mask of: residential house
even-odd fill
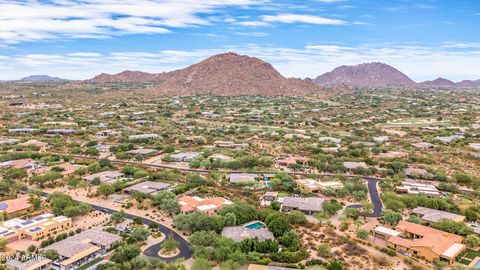
[[[104,171],[102,172],[101,172],[82,177],[83,180],[90,181],[90,182],[97,178],[99,179],[101,183],[105,183],[110,184],[114,183],[125,177],[125,174],[119,171]]]
[[[436,187],[431,184],[411,181],[403,181],[401,185],[402,186],[397,186],[396,189],[397,193],[404,193],[416,195],[420,194],[424,194],[430,197],[439,197],[441,194]]]
[[[48,135],[71,135],[75,134],[75,130],[73,129],[50,129],[52,130],[47,130],[46,133]]]
[[[170,186],[170,184],[159,182],[147,181],[143,181],[145,182],[138,183],[124,189],[123,192],[127,194],[132,194],[136,192],[139,192],[153,195],[157,193],[162,190],[168,190]]]
[[[276,162],[278,166],[287,167],[291,164],[300,164],[304,165],[307,164],[308,160],[308,158],[303,156],[294,156],[292,157],[288,157],[281,159]]]
[[[208,198],[202,198],[195,196],[183,196],[177,199],[180,205],[180,209],[182,213],[188,213],[196,211],[205,213],[210,214],[214,213],[223,206],[232,204],[232,202],[226,199],[218,197]]]
[[[281,211],[287,212],[295,210],[300,211],[308,215],[311,215],[315,213],[323,211],[323,206],[324,199],[319,197],[308,197],[304,198],[300,197],[284,197],[283,203],[281,207]]]
[[[419,143],[415,143],[411,144],[413,147],[421,149],[430,149],[434,147],[434,145],[430,143],[426,142],[417,142]]]
[[[442,220],[443,219],[447,219],[456,222],[462,222],[464,221],[466,217],[465,216],[449,212],[434,209],[423,207],[416,207],[411,213],[420,217],[424,222],[431,223],[437,222]]]
[[[25,261],[21,261],[16,259],[8,260],[5,264],[6,268],[10,270],[45,270],[50,269],[50,263],[52,262],[51,260],[46,258],[38,259],[34,258],[36,259],[32,259]]]
[[[23,196],[18,198],[14,199],[7,200],[0,202],[0,214],[7,214],[7,216],[12,216],[10,215],[18,216],[24,214],[33,209],[33,205],[30,202],[30,196]]]
[[[260,241],[270,240],[274,240],[273,233],[266,227],[251,229],[244,226],[234,226],[232,227],[224,227],[221,233],[222,236],[232,239],[236,242],[240,242],[245,239],[252,239],[256,238]]]
[[[30,158],[25,158],[27,159],[10,160],[10,161],[1,162],[0,164],[0,168],[3,167],[10,168],[23,169],[27,171],[32,171],[38,168],[39,166],[37,163],[37,162]]]
[[[136,135],[132,135],[128,136],[128,139],[131,140],[138,140],[153,139],[160,138],[160,136],[156,134],[140,134]]]
[[[353,170],[357,168],[367,168],[367,164],[364,162],[343,162],[343,166],[347,168],[349,170]]]
[[[259,177],[258,174],[248,173],[231,173],[229,176],[229,182],[232,183],[244,183],[255,182],[255,180]]]
[[[122,239],[120,236],[106,232],[98,228],[94,228],[80,233],[53,244],[46,247],[45,250],[55,250],[59,255],[58,259],[51,263],[51,268],[57,270],[72,270],[82,266],[106,253],[106,252],[112,245],[114,243]]]
[[[5,239],[9,243],[22,239],[26,239],[34,241],[37,241],[45,238],[52,237],[72,227],[72,219],[62,216],[55,216],[49,213],[46,213],[27,220],[18,218],[10,219],[0,224],[0,238]]]
[[[389,247],[405,254],[406,253],[422,258],[430,262],[438,260],[452,264],[455,262],[455,258],[467,248],[463,243],[464,237],[425,226],[401,220],[394,229],[401,234],[391,236],[386,239]]]
[[[301,190],[308,193],[318,193],[322,191],[327,189],[331,189],[336,190],[341,189],[344,187],[343,183],[336,181],[324,181],[326,182],[319,181],[312,179],[298,179],[300,180],[296,180],[296,182]]]
[[[171,155],[172,160],[176,162],[189,162],[202,155],[202,153],[198,152],[181,152],[183,153],[179,153]]]

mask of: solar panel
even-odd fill
[[[36,232],[42,229],[42,227],[36,227],[31,229],[27,230],[30,232]]]

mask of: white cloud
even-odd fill
[[[341,25],[347,23],[342,20],[334,19],[318,16],[310,15],[296,14],[284,13],[286,14],[271,15],[267,15],[261,16],[262,20],[266,22],[270,22],[293,23],[305,23],[310,24],[331,25]]]
[[[242,21],[237,23],[237,24],[243,26],[256,27],[260,27],[269,25],[269,23],[262,21]]]
[[[201,14],[214,13],[218,9],[230,6],[246,6],[263,4],[266,0],[207,0],[203,1],[193,0],[54,0],[50,1],[32,0],[0,0],[0,43],[12,43],[59,38],[105,38],[117,35],[132,34],[155,34],[170,33],[169,28],[192,27],[211,24],[209,20],[201,17]]]
[[[99,55],[92,53],[84,52],[64,54],[31,54],[0,58],[0,65],[2,69],[0,80],[13,79],[32,74],[49,74],[70,79],[86,79],[103,72],[116,73],[125,70],[140,70],[148,72],[160,72],[183,68],[215,54],[231,51],[260,58],[273,64],[285,77],[315,77],[340,65],[350,65],[368,62],[379,61],[389,64],[403,72],[416,81],[420,81],[442,77],[457,81],[465,79],[480,79],[480,72],[478,64],[480,60],[480,48],[467,47],[459,48],[445,47],[443,43],[435,47],[416,44],[393,45],[389,44],[349,46],[334,43],[326,44],[312,44],[303,48],[289,48],[273,47],[250,44],[245,44],[241,46],[232,46],[215,49],[200,49],[188,51],[172,50],[167,50],[156,52],[115,52]]]
[[[475,49],[479,48],[480,50],[480,41],[479,43],[471,42],[445,42],[443,46],[444,48],[461,49]]]

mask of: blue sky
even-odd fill
[[[72,79],[86,79],[102,72],[113,73],[128,69],[155,72],[167,71],[184,67],[214,54],[230,51],[257,57],[271,63],[284,75],[290,77],[314,77],[341,65],[348,65],[374,61],[385,62],[399,69],[417,81],[445,77],[456,81],[464,79],[480,79],[480,1],[474,0],[307,0],[303,1],[271,0],[54,0],[47,1],[21,0],[0,0],[0,79],[13,79],[32,74],[47,74]]]

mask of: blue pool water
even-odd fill
[[[256,222],[254,222],[244,226],[245,228],[250,229],[257,229],[264,228],[264,224],[262,222],[258,221]]]
[[[480,269],[480,261],[478,261],[474,266],[473,268],[476,269]]]

